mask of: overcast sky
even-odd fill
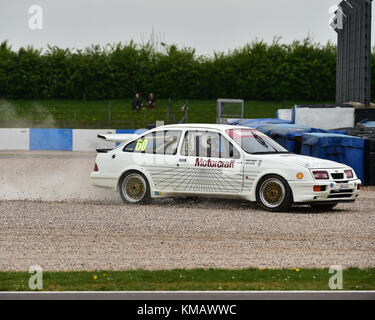
[[[282,36],[282,42],[288,43],[294,40],[301,40],[310,35],[315,41],[325,44],[329,39],[336,44],[336,33],[327,26],[330,15],[328,11],[330,6],[339,4],[337,0],[188,0],[47,0],[0,0],[0,42],[7,39],[14,49],[29,45],[39,48],[45,48],[47,43],[61,47],[82,48],[92,44],[104,45],[108,43],[134,41],[139,43],[149,41],[153,28],[155,36],[169,44],[175,43],[181,46],[195,47],[200,54],[211,54],[215,51],[225,51],[239,47],[257,38],[270,42],[275,37]],[[29,29],[29,19],[32,15],[28,13],[30,5],[40,5],[43,9],[43,30],[33,30]]]

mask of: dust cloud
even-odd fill
[[[89,176],[94,166],[96,153],[92,152],[70,152],[36,151],[14,152],[16,151],[0,151],[0,200],[19,200],[54,201],[102,201],[114,203],[122,203],[118,193],[110,189],[94,187],[91,183]]]

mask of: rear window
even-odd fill
[[[173,155],[177,153],[177,148],[181,134],[181,131],[173,130],[167,130],[163,131],[159,131],[153,132],[141,137],[134,141],[126,145],[123,150],[124,152],[147,153],[156,154]]]
[[[288,150],[287,150],[272,139],[266,135],[259,131],[254,129],[229,129],[225,132],[246,152],[252,154],[282,153],[288,153]]]

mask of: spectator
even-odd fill
[[[147,108],[151,108],[151,109],[155,108],[156,104],[155,98],[153,94],[154,93],[150,93],[147,100]]]
[[[140,97],[139,93],[136,93],[132,105],[133,110],[137,110],[135,111],[139,112],[142,106],[142,99]]]

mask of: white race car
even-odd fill
[[[98,150],[94,171],[90,175],[92,181],[95,186],[112,188],[119,191],[123,200],[128,203],[147,203],[153,198],[175,197],[176,198],[199,197],[243,199],[256,202],[265,209],[271,211],[286,211],[294,204],[306,204],[323,209],[330,209],[340,202],[353,202],[360,195],[361,183],[353,169],[341,163],[291,153],[261,132],[247,127],[212,124],[180,124],[161,126],[129,139],[119,135],[103,135],[98,137],[121,143],[113,150]]]

